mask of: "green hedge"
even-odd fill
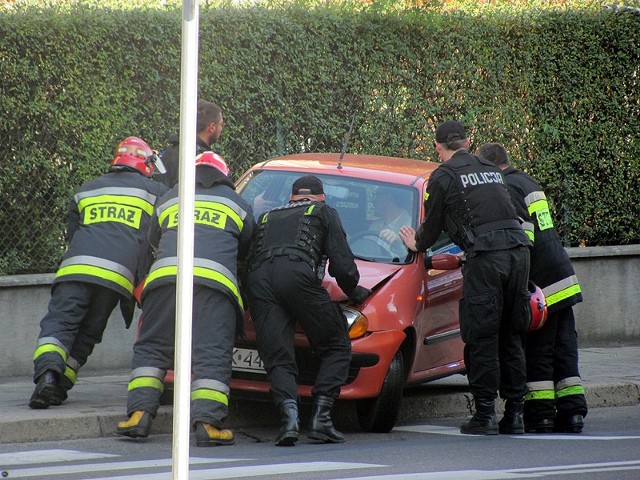
[[[480,13],[415,10],[392,13],[294,5],[280,8],[202,8],[200,12],[199,75],[198,96],[221,104],[225,114],[225,131],[218,147],[236,176],[253,163],[275,155],[305,151],[339,151],[353,114],[357,115],[350,151],[436,160],[431,144],[435,125],[448,118],[459,118],[470,127],[475,145],[494,140],[506,144],[515,163],[536,176],[553,202],[556,223],[567,246],[640,243],[640,85],[640,16],[633,10],[578,9]],[[106,171],[117,142],[129,135],[141,136],[157,149],[178,129],[180,101],[181,11],[175,8],[122,11],[94,8],[73,8],[68,12],[26,9],[0,15],[0,274],[53,271],[64,249],[65,208],[76,186]]]

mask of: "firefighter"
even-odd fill
[[[40,322],[40,331],[34,356],[34,379],[36,386],[29,403],[32,409],[42,409],[61,404],[67,397],[67,392],[75,384],[79,368],[85,364],[95,345],[101,341],[109,316],[119,303],[128,329],[134,312],[133,289],[139,277],[139,270],[146,268],[139,263],[146,257],[148,246],[146,236],[155,200],[167,191],[165,186],[150,179],[156,167],[157,156],[144,141],[136,137],[128,137],[118,145],[108,173],[81,186],[69,204],[67,238],[69,246],[55,277],[47,313]]]
[[[530,311],[528,286],[530,242],[521,227],[500,170],[491,163],[468,152],[470,143],[462,124],[456,121],[447,121],[438,126],[434,146],[443,163],[433,172],[428,182],[424,200],[425,218],[417,232],[409,226],[402,227],[401,236],[409,248],[415,251],[424,251],[435,243],[442,231],[446,232],[450,237],[466,254],[463,276],[463,297],[460,304],[460,321],[461,335],[465,345],[465,362],[470,389],[473,396],[476,410],[471,419],[459,428],[462,434],[491,435],[500,433],[495,411],[497,393],[506,400],[504,424],[516,417],[522,418],[523,399],[526,392],[526,372],[524,348],[524,337],[530,321]],[[524,433],[524,426],[520,423],[504,433]]]
[[[507,152],[501,144],[491,143],[482,146],[477,152],[501,168],[519,215],[526,220],[524,228],[532,243],[530,279],[541,288],[547,302],[548,316],[546,323],[539,329],[528,334],[525,351],[527,363],[527,380],[528,392],[525,397],[524,410],[525,431],[532,433],[548,433],[552,432],[581,433],[587,411],[587,402],[579,371],[577,337],[573,305],[582,301],[581,289],[569,257],[554,226],[546,196],[539,184],[528,174],[518,171],[511,164]]]
[[[275,442],[279,446],[291,446],[299,439],[299,425],[297,396],[297,370],[294,347],[294,328],[297,320],[304,330],[313,351],[320,359],[320,366],[312,391],[313,399],[312,416],[308,429],[308,438],[322,442],[341,443],[345,441],[344,435],[335,429],[330,415],[341,386],[346,382],[351,356],[351,347],[345,315],[321,285],[327,257],[329,262],[328,273],[336,279],[341,289],[356,303],[362,303],[372,291],[358,285],[359,273],[337,212],[325,203],[323,185],[319,178],[309,175],[298,179],[293,183],[290,203],[262,214],[258,220],[258,225],[247,262],[248,267],[247,290],[249,305],[256,331],[259,353],[268,374],[272,398],[281,413],[282,423]]]
[[[219,140],[224,126],[224,120],[221,108],[217,105],[211,102],[202,100],[197,103],[196,136],[196,156],[207,151],[212,151],[211,145]],[[171,188],[177,184],[179,179],[179,134],[169,136],[168,142],[169,146],[160,153],[164,165],[166,169],[166,173],[157,176],[156,179]]]
[[[229,170],[223,158],[213,152],[204,152],[196,157],[193,318],[191,405],[191,424],[195,430],[198,447],[234,444],[233,432],[221,427],[228,414],[233,346],[237,328],[243,323],[244,303],[240,292],[238,265],[248,249],[255,225],[255,220],[250,206],[235,190],[234,184],[228,177]],[[159,406],[165,374],[174,364],[174,345],[175,333],[178,225],[178,185],[159,200],[151,224],[149,236],[151,245],[156,249],[156,257],[146,278],[142,294],[142,307],[144,318],[138,340],[134,343],[131,375],[128,389],[127,420],[118,423],[117,434],[134,438],[147,437]]]

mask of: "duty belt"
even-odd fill
[[[515,219],[509,219],[505,220],[499,220],[486,223],[477,226],[472,228],[474,235],[481,235],[488,232],[497,230],[506,229],[521,229],[521,225],[519,221]]]
[[[287,256],[292,260],[303,261],[309,264],[314,271],[317,265],[315,260],[307,253],[299,249],[291,247],[276,247],[261,252],[249,260],[249,270],[251,271],[256,269],[264,262],[276,257]]]

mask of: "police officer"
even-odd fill
[[[67,233],[68,249],[56,274],[47,313],[40,322],[40,332],[34,356],[34,379],[36,386],[29,403],[32,409],[45,409],[52,405],[60,405],[67,397],[67,392],[75,384],[79,368],[85,364],[95,345],[100,342],[110,315],[119,302],[128,329],[133,316],[133,289],[139,278],[140,261],[146,256],[148,245],[146,238],[154,203],[167,190],[165,186],[150,179],[158,157],[144,141],[136,137],[128,137],[118,145],[108,173],[81,186],[70,203],[68,213],[69,217]]]
[[[234,443],[233,432],[220,428],[228,415],[228,407],[233,347],[237,325],[243,322],[244,306],[239,284],[237,266],[248,250],[255,225],[255,220],[250,206],[235,190],[234,184],[228,177],[229,170],[222,157],[212,152],[203,152],[196,159],[193,326],[191,403],[191,422],[196,431],[197,446],[230,445]],[[166,371],[173,366],[175,329],[178,223],[178,185],[160,199],[152,220],[150,232],[150,242],[157,250],[156,258],[146,278],[142,296],[144,320],[138,339],[134,345],[131,377],[128,388],[127,419],[117,425],[117,434],[135,438],[148,436],[159,405]]]
[[[282,424],[275,442],[278,446],[291,446],[299,439],[299,426],[297,396],[297,370],[294,347],[294,329],[296,321],[300,323],[314,352],[320,357],[320,367],[312,390],[313,398],[312,416],[307,437],[324,442],[340,443],[345,441],[344,435],[335,429],[331,417],[334,402],[346,380],[351,357],[351,347],[344,315],[338,305],[331,300],[328,293],[321,285],[325,263],[323,259],[329,259],[329,274],[335,277],[341,289],[356,303],[362,303],[371,291],[358,285],[359,274],[337,212],[326,204],[322,183],[319,178],[309,175],[298,179],[293,183],[290,203],[262,214],[258,220],[258,226],[247,262],[248,268],[248,301],[256,330],[259,352],[270,380],[272,397],[282,416]]]
[[[197,103],[197,110],[196,129],[197,133],[196,140],[196,155],[212,150],[211,145],[219,140],[224,126],[224,120],[221,108],[217,105],[208,101],[202,100]],[[164,150],[160,154],[167,173],[155,176],[157,180],[172,188],[178,183],[179,177],[179,135],[170,135],[168,140],[169,146]]]
[[[462,425],[460,431],[464,434],[490,435],[500,433],[524,433],[522,421],[522,404],[526,389],[526,371],[524,349],[524,338],[530,319],[529,293],[527,287],[529,268],[529,241],[522,229],[499,169],[491,163],[468,152],[469,142],[462,124],[456,121],[446,121],[436,129],[435,148],[443,162],[432,174],[428,182],[424,200],[425,218],[417,233],[409,226],[402,227],[401,236],[409,248],[415,251],[424,251],[436,242],[441,232],[445,231],[466,254],[460,316],[461,335],[465,345],[465,362],[471,392],[474,398],[476,412],[468,422]],[[506,400],[505,415],[499,427],[495,412],[495,400],[498,392]]]
[[[573,305],[582,301],[582,293],[570,259],[554,227],[546,196],[539,184],[528,174],[518,171],[510,164],[509,155],[501,144],[490,143],[482,146],[477,153],[502,169],[506,182],[519,215],[527,221],[523,224],[526,232],[532,242],[530,279],[541,288],[545,296],[548,310],[548,319],[541,328],[528,334],[526,343],[527,377],[528,392],[525,397],[524,410],[525,431],[532,433],[549,433],[553,431],[571,433],[581,433],[587,411],[587,404],[578,366],[578,346]]]

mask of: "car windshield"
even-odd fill
[[[323,183],[327,203],[338,211],[343,226],[350,246],[355,256],[361,259],[385,263],[404,263],[412,260],[412,255],[400,240],[398,233],[401,226],[408,225],[416,228],[419,208],[418,190],[411,187],[369,180],[339,176],[317,174]],[[254,172],[238,186],[238,192],[253,206],[255,218],[272,208],[288,203],[293,182],[303,174],[299,172],[290,172],[263,170]]]

